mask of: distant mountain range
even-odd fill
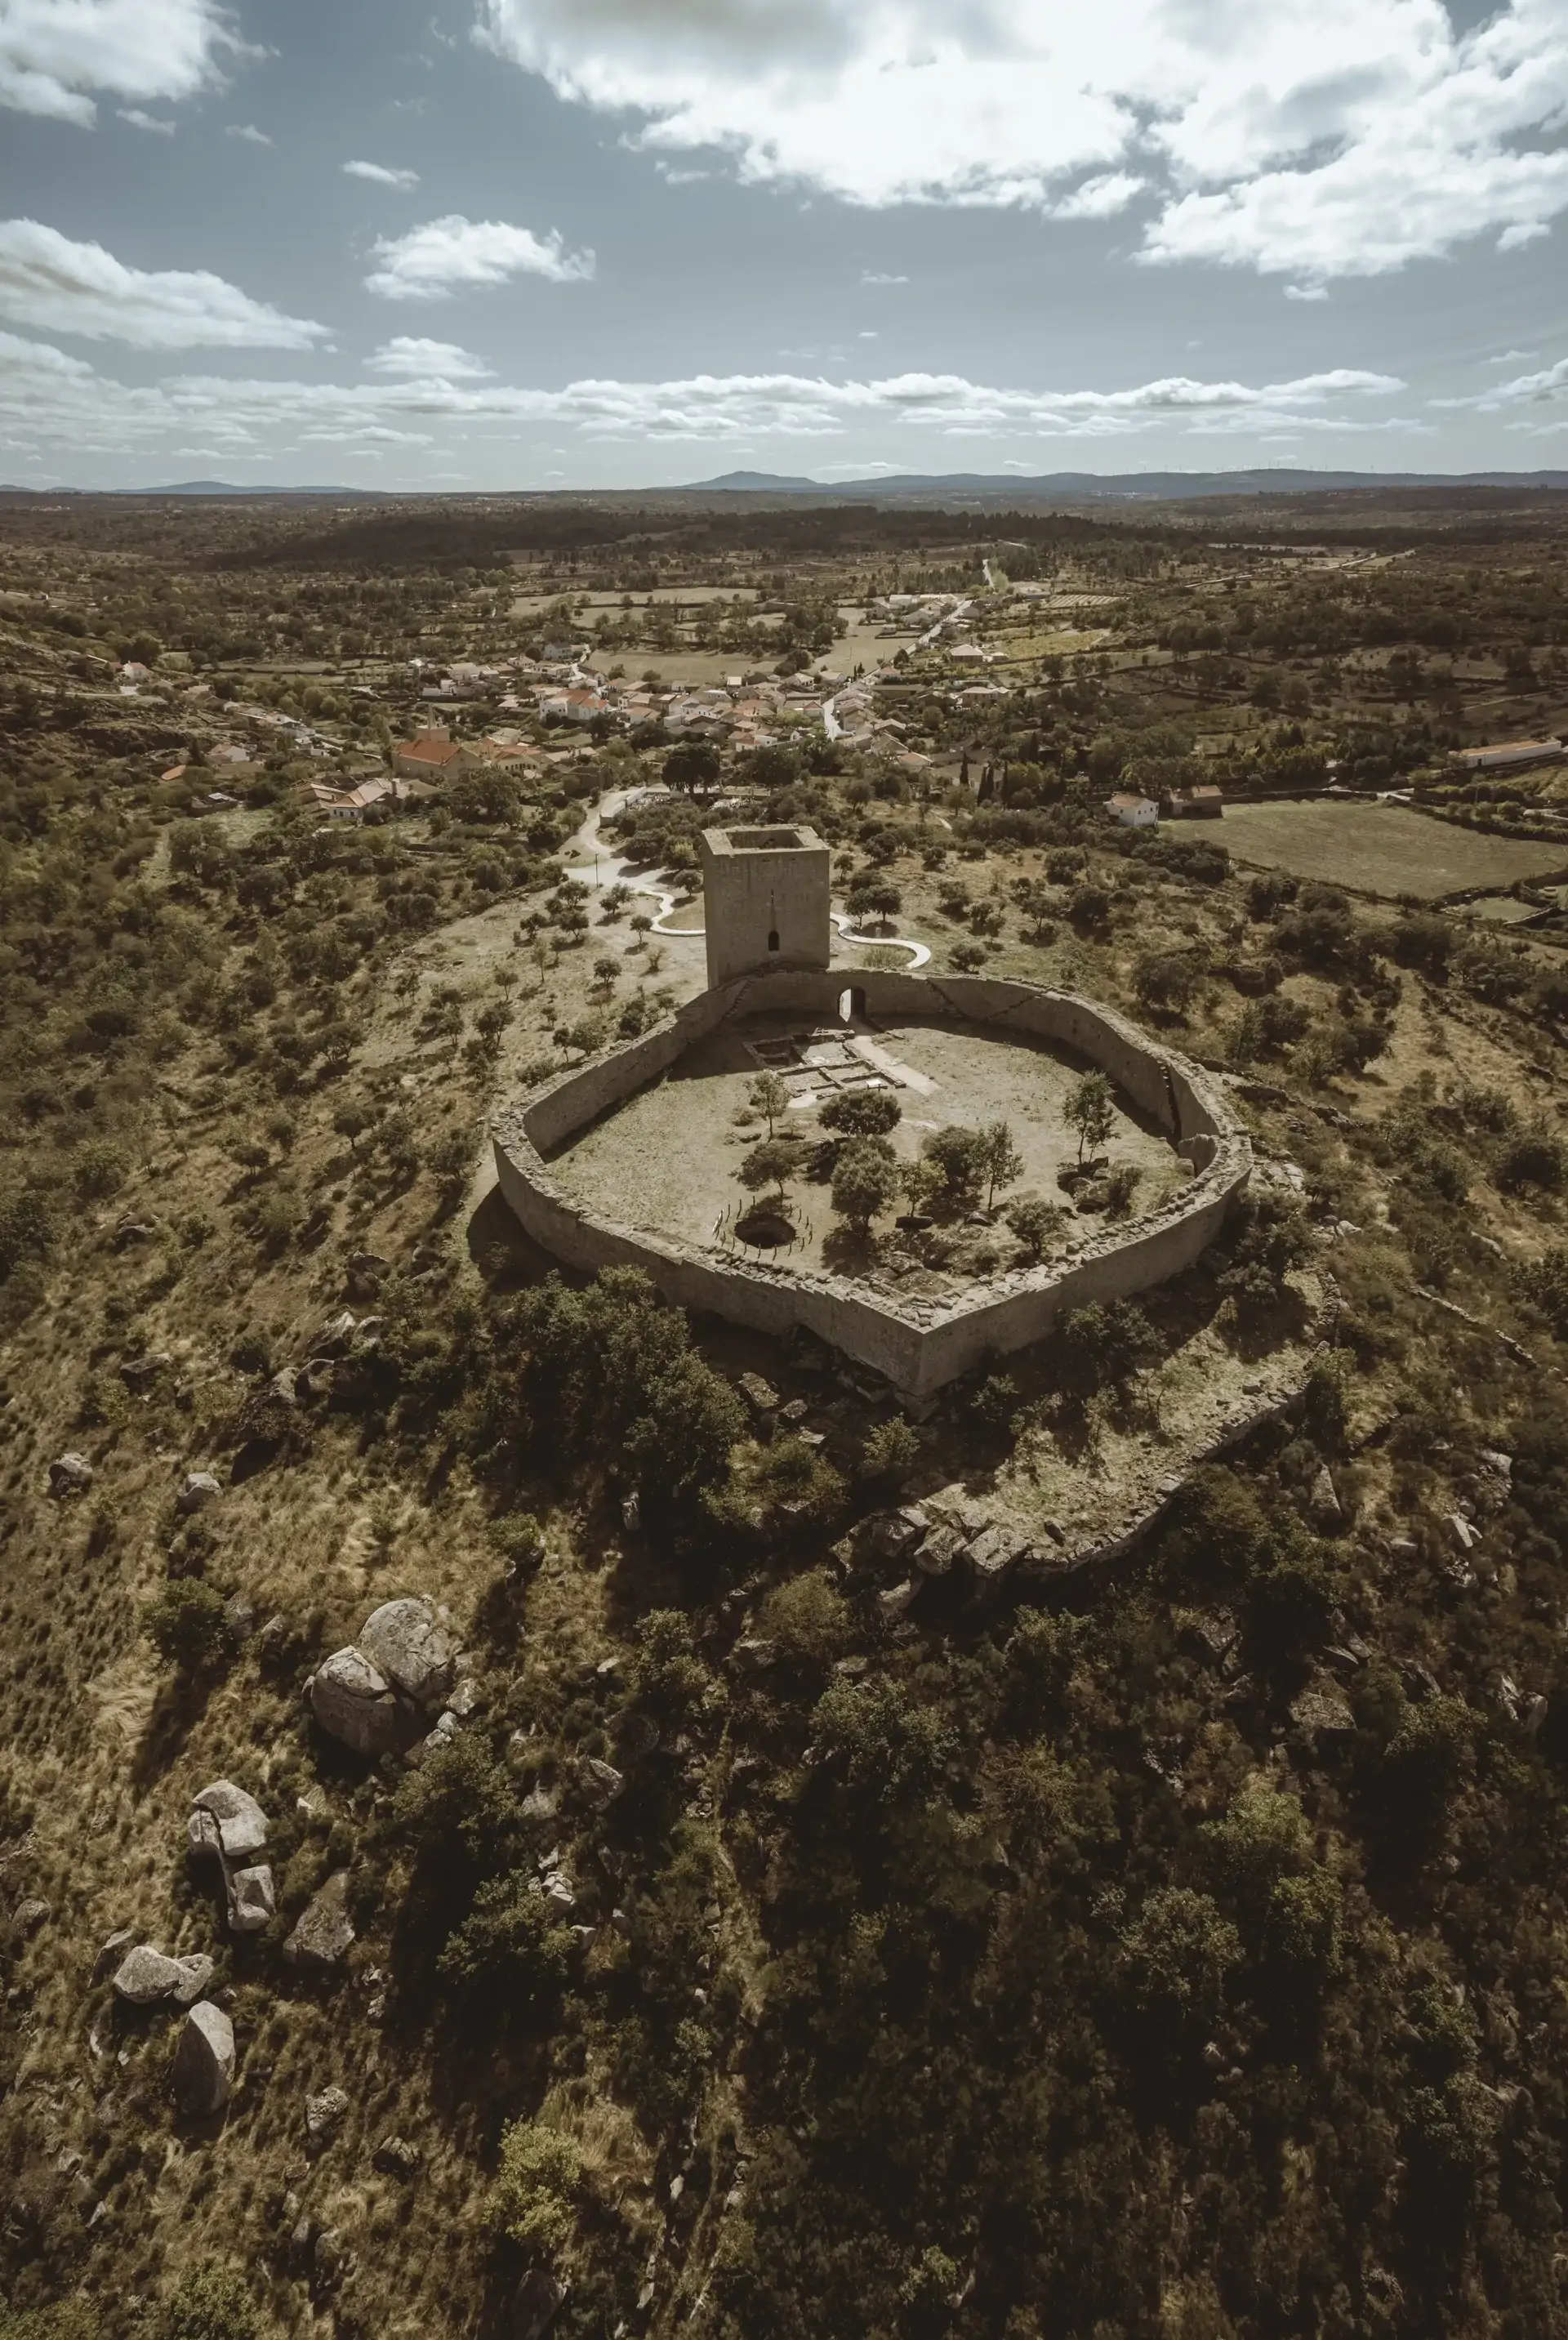
[[[1266,468],[1211,473],[1168,471],[1105,475],[1070,471],[1031,476],[1011,474],[878,475],[825,483],[812,479],[741,471],[692,484],[688,492],[740,493],[777,497],[943,497],[1002,496],[1116,501],[1163,501],[1254,494],[1294,494],[1396,488],[1541,490],[1568,490],[1568,471],[1493,471],[1461,474],[1295,471]]]
[[[745,495],[761,500],[879,501],[939,503],[959,501],[1090,504],[1416,490],[1503,491],[1515,494],[1568,490],[1568,471],[1483,471],[1464,474],[1310,471],[1263,468],[1216,472],[1158,471],[1119,474],[1062,472],[1027,476],[1010,473],[887,474],[826,482],[801,476],[740,470],[684,486],[644,489],[499,490],[489,493],[537,500],[609,498],[622,503],[668,497]],[[0,482],[0,495],[191,497],[283,498],[324,497],[358,501],[425,501],[484,498],[487,491],[390,491],[329,483],[244,485],[218,480],[195,480],[116,491],[84,491],[56,484],[42,489]]]
[[[55,497],[101,494],[121,496],[236,496],[252,497],[328,495],[359,500],[386,500],[386,491],[332,484],[283,485],[279,484],[244,485],[214,480],[201,480],[122,490],[82,490],[58,483],[44,488],[0,481],[0,494]]]

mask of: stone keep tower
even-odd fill
[[[708,982],[711,989],[742,975],[780,967],[827,969],[831,957],[829,851],[826,843],[809,828],[779,827],[706,830],[700,837],[700,858],[704,885]]]

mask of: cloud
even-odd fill
[[[194,95],[215,78],[215,52],[232,44],[214,0],[0,0],[0,105],[88,127],[95,121],[94,91],[133,100],[178,101]]]
[[[1142,253],[1150,263],[1206,262],[1306,279],[1384,273],[1487,232],[1518,240],[1568,205],[1568,155],[1555,137],[1568,116],[1568,14],[1562,0],[1513,0],[1473,29],[1457,30],[1442,0],[1319,0],[1311,11],[1176,0],[1109,0],[1077,12],[1051,0],[481,0],[479,36],[572,102],[625,117],[631,139],[660,153],[705,148],[729,154],[744,179],[805,185],[865,206],[907,203],[1031,205],[1055,217],[1106,218],[1144,192],[1156,203]]]
[[[116,110],[121,119],[144,132],[169,136],[174,135],[175,124],[171,121],[154,116],[136,107],[121,107]]]
[[[400,335],[391,340],[366,361],[367,370],[388,377],[418,380],[442,379],[449,382],[490,378],[493,370],[483,361],[455,343]]]
[[[860,279],[861,285],[878,287],[888,287],[907,284],[910,280],[907,274],[868,271],[863,271]]]
[[[227,135],[237,140],[264,147],[271,147],[274,142],[270,136],[253,124],[229,124],[226,129]]]
[[[1471,409],[1491,413],[1511,405],[1553,403],[1561,399],[1568,399],[1568,358],[1563,358],[1548,368],[1511,379],[1471,396],[1430,400],[1432,407],[1456,410]]]
[[[343,174],[372,183],[403,190],[412,189],[419,184],[419,174],[412,169],[391,168],[369,161],[351,160],[341,165]]]
[[[143,349],[200,347],[305,349],[323,337],[326,329],[307,321],[292,318],[205,271],[146,272],[125,266],[100,244],[76,243],[40,223],[23,219],[0,223],[0,313],[22,324],[94,340],[112,339]]]
[[[592,252],[568,253],[556,231],[542,239],[527,229],[495,221],[471,222],[460,214],[450,214],[418,227],[400,238],[379,240],[372,251],[378,264],[365,281],[369,290],[389,299],[442,299],[459,288],[493,286],[518,273],[536,274],[557,283],[586,280],[595,273]]]
[[[509,448],[528,427],[570,432],[581,441],[704,445],[736,451],[760,440],[829,441],[838,436],[913,432],[968,439],[1099,440],[1171,429],[1199,437],[1237,432],[1255,439],[1287,429],[1337,433],[1412,426],[1355,418],[1355,403],[1389,396],[1404,386],[1390,377],[1342,368],[1263,386],[1175,377],[1123,389],[1077,391],[1012,389],[972,383],[961,376],[917,373],[846,382],[789,373],[660,381],[578,380],[557,389],[514,385],[460,374],[449,344],[401,341],[377,353],[378,381],[348,383],[180,375],[144,388],[124,386],[50,345],[0,332],[0,438],[67,455],[156,442],[242,451],[275,442],[281,431],[344,444],[413,445],[434,433],[471,432]],[[877,466],[862,458],[840,468],[867,472]],[[417,356],[435,351],[423,372]]]
[[[1093,176],[1052,206],[1052,217],[1067,220],[1095,220],[1107,218],[1123,209],[1146,185],[1144,178],[1119,172]]]

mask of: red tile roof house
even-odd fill
[[[1169,818],[1223,818],[1224,801],[1222,789],[1216,785],[1201,784],[1184,789],[1171,789],[1165,797],[1162,808]]]
[[[428,783],[415,779],[392,778],[382,776],[367,778],[346,788],[318,780],[307,783],[307,794],[314,808],[328,817],[358,819],[374,805],[386,802],[407,803],[439,793]]]
[[[539,707],[541,719],[547,722],[562,720],[586,724],[591,722],[598,715],[612,713],[610,702],[599,692],[582,688],[574,688],[561,691],[549,692],[541,697]]]
[[[478,768],[481,759],[468,745],[452,741],[444,730],[430,730],[395,746],[393,752],[393,770],[404,778],[432,780],[450,779]]]

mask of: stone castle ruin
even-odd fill
[[[528,1234],[550,1254],[583,1272],[615,1264],[640,1266],[672,1302],[779,1337],[801,1325],[888,1381],[914,1405],[986,1358],[1034,1344],[1064,1311],[1144,1291],[1189,1268],[1216,1236],[1251,1174],[1251,1145],[1215,1079],[1114,1011],[1075,995],[1015,980],[832,967],[829,848],[809,828],[712,829],[702,837],[709,988],[658,1026],[539,1086],[498,1116],[493,1135],[501,1193]],[[890,1086],[903,1107],[897,1138],[911,1157],[932,1129],[1007,1118],[1022,1145],[1028,1182],[1052,1191],[1069,1137],[1060,1109],[1073,1083],[1090,1066],[1105,1071],[1116,1092],[1120,1152],[1138,1165],[1145,1206],[1131,1219],[1073,1219],[1057,1255],[978,1274],[944,1275],[898,1259],[852,1274],[806,1210],[797,1240],[778,1253],[738,1251],[732,1234],[739,1154],[756,1138],[746,1099],[759,1070],[777,1072],[785,1090],[784,1123],[804,1135],[833,1091]]]

